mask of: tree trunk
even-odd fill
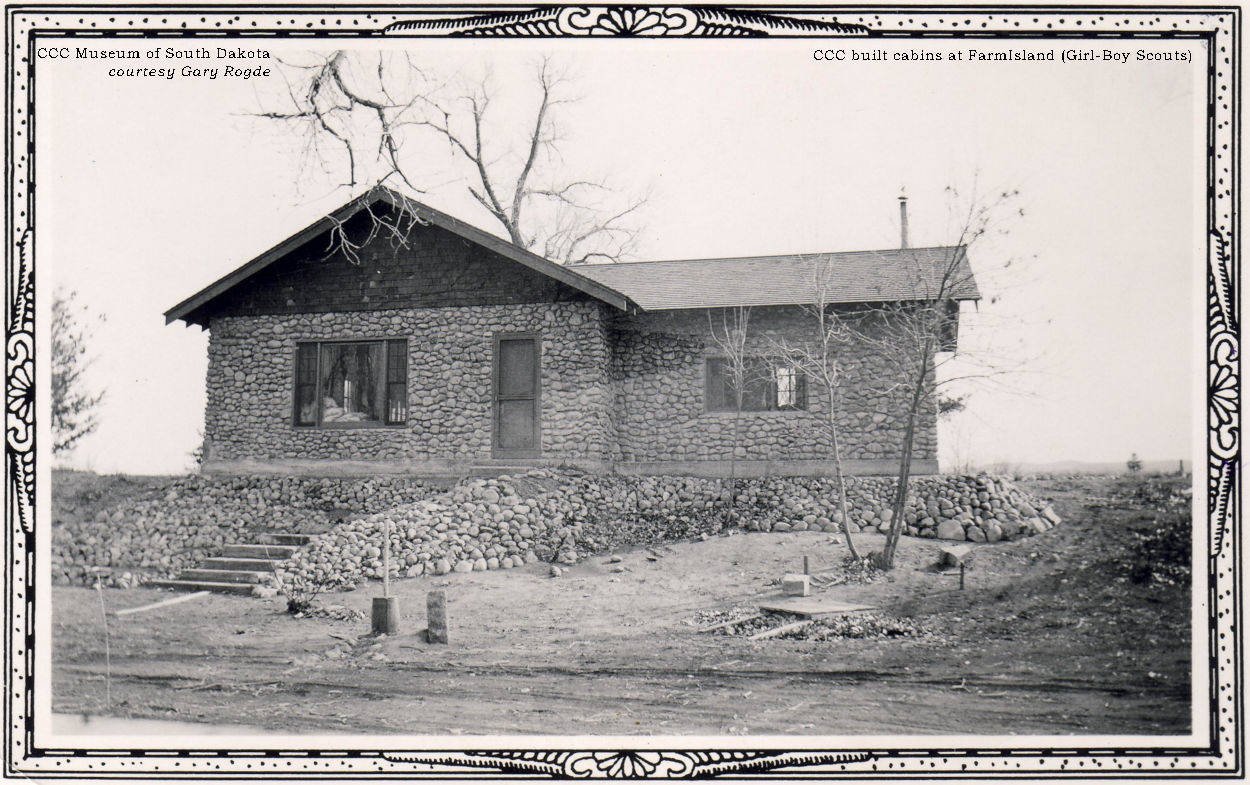
[[[730,519],[736,508],[736,491],[737,487],[736,468],[736,453],[740,438],[741,404],[741,397],[740,392],[737,396],[737,406],[734,414],[728,483],[729,498],[725,510],[723,520],[726,525],[731,523]]]
[[[839,432],[836,420],[836,406],[832,388],[829,392],[830,405],[829,412],[829,422],[831,433],[836,483],[838,487],[839,503],[841,518],[841,526],[850,554],[853,558],[858,559],[859,555],[853,542],[850,526],[846,489],[841,460]]]
[[[915,429],[919,406],[924,388],[924,381],[928,372],[928,360],[926,355],[913,394],[908,413],[908,421],[906,426],[897,487],[891,511],[890,524],[885,545],[882,553],[881,566],[885,570],[892,569],[894,556],[903,525],[902,520],[907,496],[912,458]]]

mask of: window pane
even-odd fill
[[[378,385],[382,360],[382,343],[336,343],[323,345],[321,359],[321,389],[322,423],[355,423],[380,421]]]
[[[406,387],[405,383],[387,383],[387,424],[403,424],[406,420],[407,402]]]
[[[776,382],[776,400],[778,408],[796,407],[798,401],[797,374],[795,368],[785,367],[778,367],[775,374]]]
[[[402,424],[406,421],[407,403],[406,374],[408,357],[406,340],[392,340],[387,343],[386,423],[391,424]]]
[[[760,379],[756,377],[748,377],[743,391],[742,400],[742,411],[759,411],[772,409],[772,386],[769,379]]]
[[[706,383],[706,402],[707,409],[712,411],[723,410],[732,406],[732,402],[727,399],[724,375],[724,360],[712,358],[707,360]]]
[[[317,344],[306,343],[297,345],[295,400],[296,425],[315,425],[317,420],[316,401]]]
[[[763,358],[751,357],[745,359],[743,363],[741,405],[741,411],[760,411],[801,408],[806,408],[806,380],[801,371],[791,366],[775,366]],[[705,394],[706,408],[710,411],[732,411],[737,407],[738,401],[730,360],[724,358],[709,358],[706,362],[706,379]]]
[[[406,376],[407,358],[407,340],[392,340],[387,342],[388,382],[403,382]]]
[[[772,373],[772,368],[768,363],[760,358],[744,358],[742,379],[743,383],[742,406],[743,411],[759,411],[773,408],[774,392]]]
[[[498,404],[499,429],[498,431],[499,449],[536,449],[535,436],[535,404],[533,400],[500,400]]]
[[[535,395],[537,351],[536,341],[529,339],[511,339],[499,341],[499,367],[498,396],[503,397],[526,397]]]

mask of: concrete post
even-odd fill
[[[448,632],[446,608],[446,596],[444,591],[440,590],[430,591],[427,597],[427,642],[448,644]]]

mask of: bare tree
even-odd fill
[[[98,425],[98,411],[105,392],[93,392],[87,385],[85,374],[91,363],[87,346],[88,331],[82,320],[87,313],[76,301],[76,292],[57,290],[53,296],[51,332],[52,341],[51,396],[52,449],[54,454],[62,454],[72,449],[78,441],[94,431]]]
[[[841,529],[852,557],[859,558],[850,529],[849,508],[843,469],[839,420],[841,413],[841,386],[844,369],[843,354],[855,339],[856,330],[836,311],[831,299],[831,284],[836,273],[829,259],[817,262],[813,269],[811,303],[802,307],[807,323],[801,337],[769,340],[770,353],[816,383],[824,395],[826,404],[823,421],[830,437],[830,458],[833,462],[837,487]]]
[[[471,196],[498,222],[512,243],[564,264],[619,260],[630,252],[637,237],[636,217],[646,198],[623,197],[603,178],[562,174],[560,148],[565,138],[559,121],[562,110],[573,102],[569,78],[543,57],[534,71],[536,102],[529,117],[499,123],[492,108],[499,92],[490,73],[469,88],[453,89],[404,54],[367,55],[337,51],[311,64],[287,63],[284,107],[260,112],[260,117],[296,125],[305,163],[327,171],[347,170],[343,186],[354,189],[366,181],[401,185],[408,191],[422,195],[429,187],[429,134],[444,143]],[[375,216],[382,230],[396,238],[401,227]],[[338,232],[334,245],[350,244],[345,232]]]
[[[751,308],[746,306],[719,309],[715,314],[710,308],[707,312],[711,342],[720,356],[721,368],[721,378],[725,388],[723,392],[733,400],[724,402],[732,407],[733,419],[730,450],[729,503],[726,509],[726,518],[736,505],[737,489],[737,455],[741,442],[741,424],[744,395],[748,384],[754,381],[754,371],[747,353]]]
[[[938,386],[960,380],[990,378],[1013,372],[1002,359],[988,354],[978,357],[960,356],[960,375],[943,374],[943,366],[955,360],[959,308],[958,299],[974,283],[968,260],[968,249],[992,231],[1002,231],[999,222],[1010,214],[1023,215],[1023,211],[1013,207],[1019,192],[1010,190],[987,202],[972,197],[958,214],[954,243],[940,250],[924,249],[903,253],[911,262],[909,286],[915,299],[884,304],[871,311],[871,317],[860,321],[854,338],[885,359],[895,372],[880,391],[902,402],[904,428],[897,479],[883,551],[877,557],[881,569],[891,569],[902,530],[919,418],[928,409],[936,418],[938,406]],[[952,189],[948,189],[956,203],[960,196]]]

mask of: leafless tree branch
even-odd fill
[[[414,134],[430,133],[446,142],[451,161],[469,164],[463,184],[471,197],[501,226],[511,242],[527,249],[541,248],[545,256],[561,263],[618,261],[631,250],[638,233],[633,223],[646,198],[620,200],[603,180],[586,177],[563,178],[552,166],[560,161],[559,110],[575,102],[568,92],[568,80],[547,57],[540,60],[533,74],[538,95],[531,115],[506,121],[495,118],[493,97],[499,93],[489,73],[469,89],[450,90],[408,56],[380,55],[372,62],[362,55],[338,51],[306,63],[280,61],[284,91],[277,105],[253,114],[257,118],[292,125],[306,164],[316,164],[324,171],[341,168],[330,163],[341,159],[347,172],[342,186],[355,190],[366,182],[396,182],[408,193],[425,193],[425,181],[416,174],[421,160],[405,153],[405,141],[415,141]],[[350,258],[358,258],[359,250],[337,226],[332,243]],[[521,156],[514,155],[509,140],[521,136]],[[394,238],[396,225],[380,227]]]

